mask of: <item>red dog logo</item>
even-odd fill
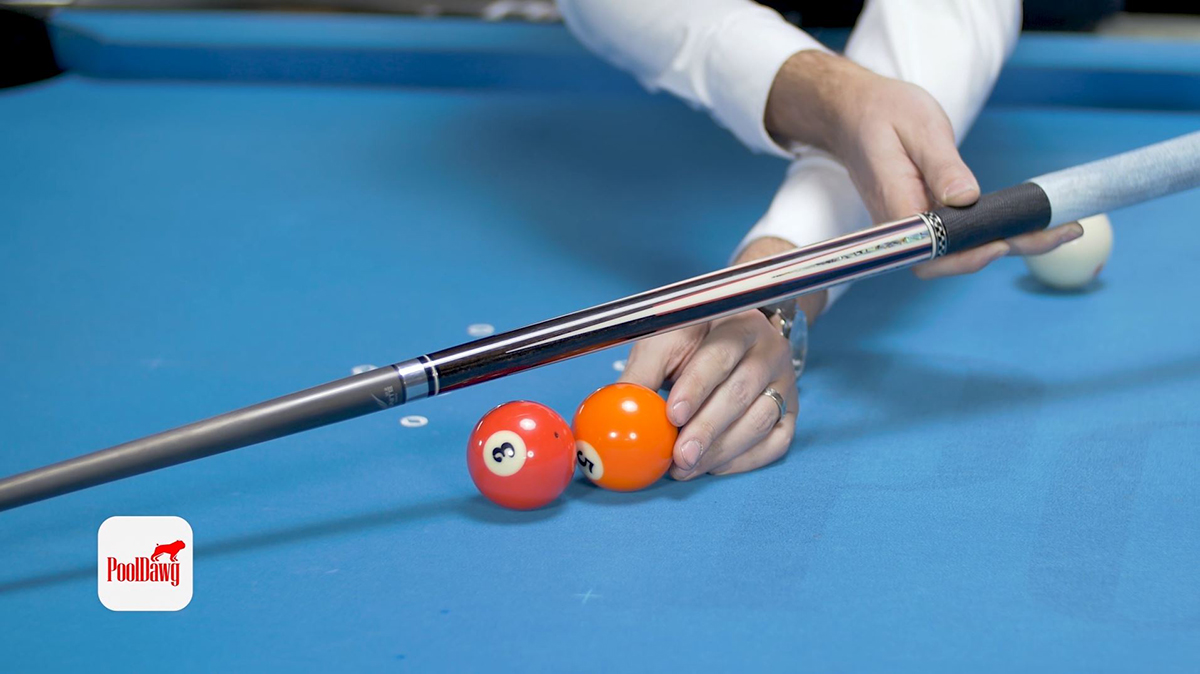
[[[177,562],[177,554],[186,547],[183,541],[177,539],[175,542],[167,544],[160,544],[155,547],[154,552],[151,557],[151,561],[157,561],[158,557],[164,554],[169,554],[171,562]]]

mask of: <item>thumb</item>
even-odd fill
[[[618,379],[618,382],[639,384],[656,391],[660,389],[666,378],[664,359],[652,357],[644,352],[640,355],[636,348],[630,355],[624,370]]]
[[[673,355],[679,350],[676,343],[682,331],[649,338],[636,343],[630,354],[624,369],[618,381],[639,384],[656,391],[660,390],[674,366]]]
[[[970,206],[980,197],[980,189],[976,178],[962,159],[954,142],[953,129],[942,114],[938,120],[923,126],[913,137],[904,139],[904,145],[923,177],[930,193],[939,203],[951,206]]]

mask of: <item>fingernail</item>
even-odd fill
[[[685,443],[681,449],[681,456],[687,469],[691,469],[697,465],[701,455],[701,446],[699,442],[695,440],[690,440]]]
[[[671,411],[673,418],[673,423],[677,426],[681,426],[687,421],[690,416],[691,410],[690,404],[686,401],[679,401],[672,406]]]
[[[1063,231],[1059,239],[1059,243],[1065,243],[1081,237],[1084,233],[1083,227],[1077,223],[1072,223],[1063,227]]]
[[[941,200],[944,203],[949,203],[957,198],[976,191],[975,184],[971,181],[965,178],[961,178],[953,181],[946,189]]]

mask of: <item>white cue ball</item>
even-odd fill
[[[1109,258],[1112,249],[1113,235],[1111,224],[1107,215],[1102,214],[1078,220],[1084,231],[1082,236],[1066,243],[1045,254],[1025,257],[1024,261],[1032,275],[1045,285],[1058,290],[1077,290],[1085,288],[1093,281]]]

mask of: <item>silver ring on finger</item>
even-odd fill
[[[781,421],[787,411],[787,402],[783,395],[773,388],[769,387],[761,394],[771,399],[777,406],[779,410],[779,418]]]

